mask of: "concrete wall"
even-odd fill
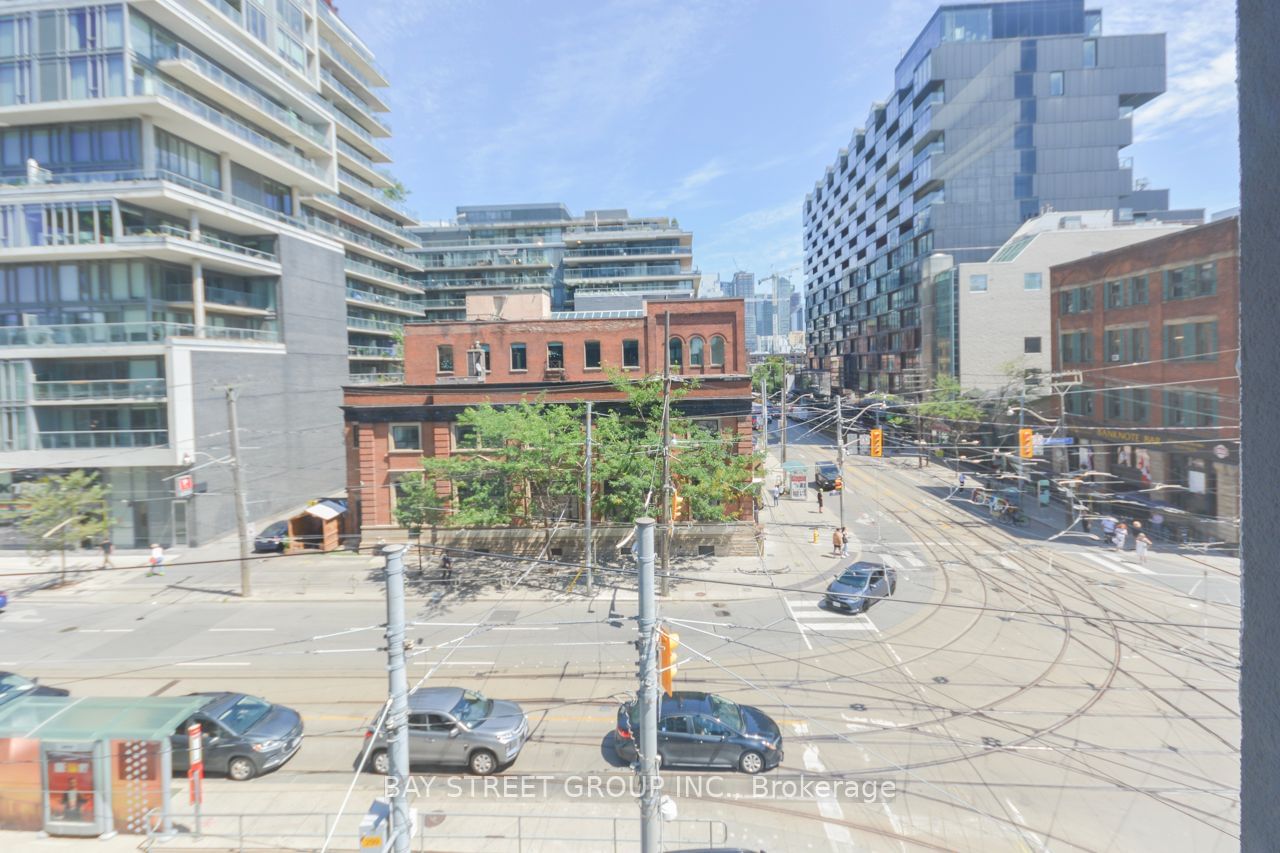
[[[192,352],[192,386],[196,415],[197,449],[221,458],[229,451],[225,394],[228,383],[239,388],[238,414],[249,515],[259,528],[309,499],[329,495],[343,488],[345,482],[341,387],[347,378],[345,284],[342,252],[321,250],[314,245],[281,235],[278,245],[284,271],[281,281],[281,323],[286,351],[263,353],[246,346],[224,351]],[[193,528],[197,543],[235,531],[235,520],[230,471],[226,465],[212,465],[197,471],[196,482],[207,483],[207,492],[194,497]],[[208,460],[197,456],[196,465]]]

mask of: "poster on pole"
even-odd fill
[[[187,728],[189,765],[188,772],[188,777],[190,788],[190,804],[197,805],[203,802],[203,775],[202,728],[200,723],[191,723]]]

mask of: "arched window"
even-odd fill
[[[700,336],[695,336],[690,339],[689,346],[689,365],[692,367],[700,367],[704,366],[704,341]]]
[[[725,354],[725,339],[718,335],[711,338],[710,347],[710,366],[723,366]]]
[[[673,337],[669,339],[669,365],[678,367],[683,365],[683,342],[678,337]]]

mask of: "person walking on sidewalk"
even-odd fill
[[[841,555],[844,547],[843,528],[837,528],[833,530],[832,537],[832,541],[833,547],[832,554],[837,556]]]
[[[105,536],[101,542],[102,562],[101,569],[105,570],[113,567],[111,556],[113,552],[113,546],[109,536]]]
[[[150,567],[147,576],[164,575],[163,565],[165,556],[163,547],[157,543],[152,543],[150,547],[150,554],[148,562]]]
[[[451,558],[446,552],[441,559],[441,568],[443,576],[445,580],[451,580],[453,573],[453,567]]]
[[[818,511],[822,513],[824,506],[824,498],[822,489],[819,487],[816,492],[817,496]]]
[[[1113,543],[1114,547],[1117,552],[1123,552],[1128,536],[1128,527],[1122,522],[1116,526],[1113,539]]]
[[[840,527],[841,539],[841,546],[840,555],[843,557],[849,557],[850,540],[849,532],[846,527]]]
[[[770,493],[773,499],[773,505],[776,507],[780,505],[780,501],[781,489],[779,485],[775,483],[770,489]]]
[[[1134,538],[1134,547],[1139,564],[1146,565],[1148,550],[1152,543],[1150,538],[1143,532],[1139,531]]]

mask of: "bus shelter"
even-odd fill
[[[168,829],[171,768],[171,735],[208,700],[201,697],[153,697],[121,698],[29,696],[9,703],[0,711],[0,791],[0,829],[47,832],[51,835],[105,836],[120,832],[145,835],[149,812],[159,828]]]
[[[783,464],[783,488],[785,492],[791,499],[798,500],[807,499],[808,485],[810,477],[810,467],[808,463],[799,461],[790,461]]]

